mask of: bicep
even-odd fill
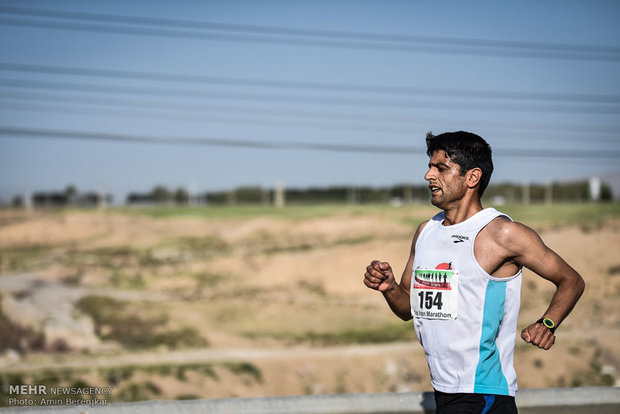
[[[516,229],[516,237],[512,237],[515,253],[514,259],[516,263],[531,270],[540,276],[556,284],[567,275],[568,272],[575,272],[559,255],[547,246],[536,232],[526,226],[515,223],[519,226]]]

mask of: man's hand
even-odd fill
[[[391,288],[396,283],[391,266],[386,262],[375,260],[366,268],[366,272],[364,276],[364,283],[368,288],[384,292]]]
[[[522,331],[521,334],[522,339],[527,343],[537,346],[542,349],[548,350],[552,347],[555,341],[555,336],[548,328],[543,325],[539,323],[533,323]]]

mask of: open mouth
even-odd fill
[[[442,190],[441,189],[441,188],[437,186],[431,185],[429,185],[429,190],[430,188],[431,193],[437,193]]]

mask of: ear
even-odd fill
[[[482,175],[482,173],[481,169],[476,167],[466,172],[466,180],[468,188],[472,188],[472,189],[478,186],[480,182]]]

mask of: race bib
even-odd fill
[[[435,269],[415,269],[413,275],[412,299],[411,299],[414,316],[419,318],[444,320],[457,319],[458,291],[458,272],[452,269],[450,265],[444,266],[440,265],[437,267],[448,267],[444,269],[437,268]]]

